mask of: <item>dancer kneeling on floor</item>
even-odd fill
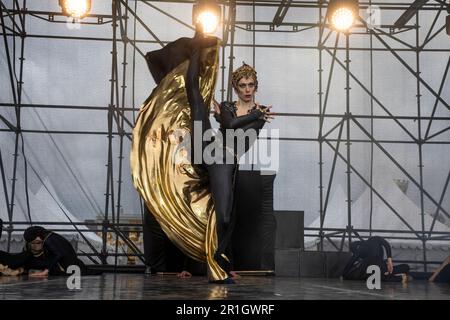
[[[27,251],[32,252],[32,258],[28,260],[27,269],[38,269],[43,271],[34,274],[35,276],[58,275],[67,275],[68,266],[75,265],[80,268],[81,274],[86,274],[86,268],[83,262],[78,258],[74,249],[68,240],[59,234],[51,231],[39,226],[34,226],[25,230],[24,235]]]
[[[367,239],[367,240],[352,242],[350,246],[350,249],[353,255],[350,259],[343,271],[343,279],[348,280],[365,280],[371,275],[367,273],[367,268],[372,265],[376,265],[380,268],[382,281],[397,282],[407,281],[410,267],[406,264],[393,265],[391,250],[389,243],[382,237],[375,236]],[[387,259],[384,261],[384,253],[386,253]]]
[[[11,253],[0,251],[0,272],[5,275],[19,275],[28,271],[30,276],[67,275],[67,270],[69,266],[74,265],[78,266],[82,275],[87,273],[87,269],[83,262],[79,260],[74,249],[68,240],[57,233],[51,231],[39,226],[33,226],[25,230],[24,237],[26,244],[23,252],[19,253]],[[34,270],[40,270],[36,272],[31,272]]]

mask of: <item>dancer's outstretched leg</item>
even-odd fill
[[[235,164],[230,164],[214,163],[206,165],[208,171],[212,197],[215,205],[216,217],[216,227],[218,239],[218,247],[215,253],[214,258],[224,271],[230,272],[230,262],[224,253],[231,237],[232,223],[233,199],[233,178],[236,166]],[[192,155],[200,154],[203,164],[203,152],[209,143],[202,140],[202,138],[205,132],[212,128],[209,118],[209,109],[205,104],[200,92],[199,82],[200,60],[200,49],[195,47],[192,51],[186,77],[186,87],[188,100],[190,105],[192,125],[191,136]],[[201,132],[195,132],[193,124],[200,122],[202,128]],[[201,139],[202,143],[198,144],[195,143],[196,139]],[[224,283],[231,283],[232,279],[226,279]],[[201,150],[195,149],[201,145]],[[201,133],[200,138],[195,135]],[[194,155],[191,159],[195,159]]]
[[[200,92],[199,82],[200,64],[200,48],[193,47],[187,72],[186,79],[186,88],[188,101],[190,106],[192,126],[191,127],[191,137],[192,159],[197,158],[193,155],[199,155],[203,163],[203,151],[209,143],[204,141],[203,140],[203,134],[208,130],[212,128],[209,119],[209,109],[206,105]],[[197,132],[194,129],[196,123],[201,125],[201,131]],[[201,146],[201,150],[197,150],[197,145],[196,141],[202,141]],[[198,133],[202,134],[199,138],[195,135]]]
[[[221,267],[228,273],[231,271],[231,262],[225,254],[226,250],[230,243],[234,222],[233,215],[233,177],[235,169],[235,164],[213,164],[206,166],[208,170],[212,196],[215,204],[217,234],[218,238],[218,245],[214,257]]]

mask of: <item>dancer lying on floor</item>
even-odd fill
[[[79,260],[74,249],[68,240],[59,234],[51,231],[39,226],[34,226],[26,229],[23,236],[26,242],[24,251],[20,253],[11,253],[0,251],[0,264],[4,266],[2,273],[6,275],[17,275],[28,272],[30,276],[36,276],[34,277],[53,275],[67,275],[67,268],[73,264],[79,267],[82,275],[89,273],[83,262]],[[32,270],[37,271],[30,273]]]
[[[375,265],[379,267],[381,271],[381,280],[389,282],[405,282],[408,278],[409,267],[407,264],[393,265],[391,248],[388,242],[382,237],[375,236],[367,239],[368,240],[356,241],[351,243],[350,249],[353,254],[343,271],[343,278],[346,280],[365,280],[371,275],[367,273],[367,268],[371,265]],[[385,252],[387,258],[385,261],[384,257]]]
[[[83,262],[78,258],[76,253],[70,242],[65,238],[59,234],[51,231],[39,226],[33,226],[25,230],[24,234],[24,238],[27,244],[27,251],[32,252],[32,257],[28,262],[25,269],[39,269],[44,271],[34,274],[36,276],[59,275],[67,275],[68,266],[75,265],[80,268],[81,274],[86,274],[87,269]]]

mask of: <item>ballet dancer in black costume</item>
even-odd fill
[[[366,240],[351,242],[350,249],[353,254],[343,271],[343,278],[347,280],[365,280],[369,275],[366,271],[368,266],[373,265],[379,266],[381,271],[381,281],[396,282],[407,281],[407,275],[409,272],[410,267],[406,264],[393,265],[391,249],[390,245],[384,238],[377,236],[373,236]],[[386,253],[387,259],[384,261],[384,253]]]
[[[223,160],[218,163],[204,164],[208,172],[210,181],[210,187],[215,206],[218,241],[218,247],[214,255],[215,259],[223,269],[229,273],[231,269],[231,262],[226,253],[229,246],[234,224],[234,188],[237,169],[238,169],[238,160],[241,155],[236,149],[238,141],[234,138],[232,146],[223,145]],[[274,114],[270,111],[270,107],[263,107],[256,104],[243,115],[237,116],[239,101],[242,105],[244,101],[240,96],[238,103],[230,102],[222,102],[220,105],[220,120],[222,137],[233,133],[227,130],[234,129],[232,130],[241,129],[245,131],[251,129],[259,131],[268,119],[272,119]],[[190,63],[187,74],[186,83],[187,95],[191,110],[191,118],[193,122],[197,121],[201,122],[202,128],[202,136],[205,131],[211,129],[208,110],[204,102],[199,89],[200,52],[199,47],[194,47],[191,54]],[[247,79],[243,81],[241,85],[254,90],[256,79]],[[210,142],[206,142],[202,140],[202,146],[201,155]],[[253,90],[247,92],[246,97],[253,98]],[[192,142],[199,138],[195,137],[194,130],[192,130]],[[248,150],[251,142],[248,142],[244,151]],[[233,281],[229,278],[225,282],[231,283]],[[193,148],[194,154],[200,151]],[[251,66],[245,65],[243,67],[249,69]],[[202,36],[196,35],[196,39]],[[225,137],[222,141],[228,141]],[[231,157],[232,161],[228,161]]]
[[[212,128],[209,118],[209,107],[206,106],[199,89],[200,59],[200,49],[216,45],[217,38],[203,36],[201,33],[197,32],[194,38],[181,38],[167,45],[163,49],[147,53],[146,57],[151,73],[157,84],[176,66],[189,58],[189,65],[185,79],[187,96],[191,112],[192,129],[195,122],[201,123],[201,133],[191,129],[191,155],[199,154],[203,155],[203,151],[212,142],[202,140],[204,132]],[[233,227],[234,188],[238,156],[233,146],[223,146],[223,161],[208,163],[203,161],[202,165],[206,170],[209,177],[210,189],[215,206],[218,245],[214,258],[224,271],[230,272],[231,268],[230,260],[225,253],[229,245]],[[225,102],[220,105],[221,121],[221,131],[240,128],[244,130],[261,128],[264,121],[273,117],[269,107],[264,107],[257,105],[244,115],[238,116],[232,104]],[[196,150],[196,138],[200,141],[201,150]],[[220,282],[233,283],[231,277]],[[226,162],[231,156],[232,162]],[[196,134],[202,135],[198,138]]]
[[[59,234],[51,231],[39,226],[33,226],[26,229],[23,236],[26,242],[26,248],[20,253],[11,253],[0,251],[0,264],[8,268],[8,274],[13,275],[17,275],[30,270],[42,270],[29,275],[32,276],[67,275],[66,271],[69,266],[74,265],[78,266],[82,275],[89,274],[99,274],[87,269],[82,261],[78,259],[75,251],[69,241]],[[3,223],[0,218],[0,237]]]

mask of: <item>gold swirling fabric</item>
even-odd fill
[[[133,139],[130,160],[133,183],[136,188],[170,240],[186,254],[196,260],[207,263],[208,276],[213,281],[227,279],[227,274],[216,262],[213,257],[217,246],[216,220],[213,201],[210,193],[207,172],[199,166],[189,162],[190,146],[186,139],[190,138],[191,124],[190,109],[186,93],[185,78],[190,60],[186,60],[166,75],[142,106],[133,133]],[[200,90],[206,106],[210,105],[213,96],[218,68],[218,46],[203,49],[201,53]]]

